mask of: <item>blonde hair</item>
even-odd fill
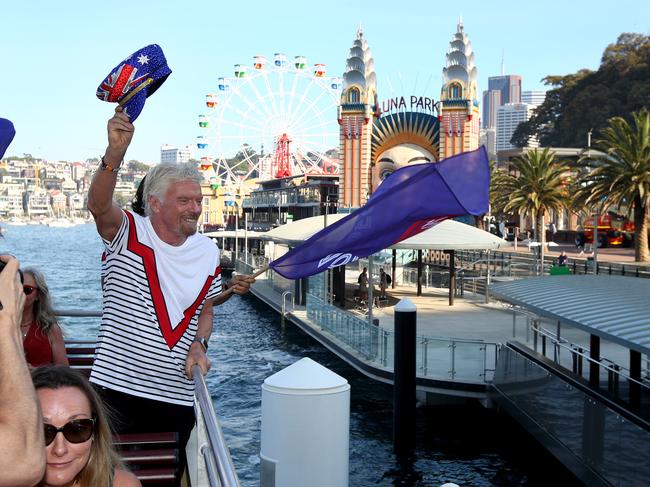
[[[110,413],[106,409],[97,393],[82,373],[69,367],[58,365],[49,365],[36,368],[32,372],[32,378],[35,389],[58,389],[64,387],[74,387],[82,391],[90,403],[92,416],[95,420],[95,426],[89,459],[87,463],[77,477],[79,487],[109,487],[113,485],[114,474],[116,469],[124,469],[123,465],[112,445],[112,435],[109,417]]]
[[[58,324],[54,312],[51,298],[48,286],[43,273],[34,267],[23,268],[23,272],[32,276],[35,282],[37,289],[37,293],[38,299],[34,301],[33,305],[34,317],[37,327],[44,335],[49,336],[52,327]]]

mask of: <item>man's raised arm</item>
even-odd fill
[[[100,236],[106,240],[112,241],[120,227],[123,217],[121,209],[113,202],[113,195],[117,177],[117,172],[121,165],[134,133],[134,127],[125,113],[118,107],[114,116],[107,123],[108,139],[108,146],[99,169],[96,171],[89,189],[88,198],[88,209],[92,213]]]
[[[41,480],[45,469],[45,446],[43,436],[43,424],[35,392],[25,359],[20,331],[20,323],[25,296],[18,275],[18,261],[8,256],[2,256],[0,259],[7,264],[0,274],[0,465],[0,486],[25,487],[33,486]]]

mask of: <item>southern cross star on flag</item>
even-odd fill
[[[428,163],[406,166],[394,172],[383,182],[365,205],[344,218],[317,233],[300,245],[269,264],[270,268],[286,278],[297,279],[320,273],[327,269],[358,260],[421,232],[445,219],[466,215],[480,216],[488,211],[490,173],[486,149],[482,147],[477,150],[454,156],[437,163]]]

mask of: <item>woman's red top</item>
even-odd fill
[[[42,365],[51,364],[54,362],[51,344],[48,336],[39,329],[35,322],[30,325],[23,343],[26,359],[29,364],[35,367]]]

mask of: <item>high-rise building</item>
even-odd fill
[[[510,141],[514,132],[519,124],[530,119],[534,106],[522,103],[509,103],[503,105],[497,109],[496,142],[496,152],[507,150],[514,148]],[[538,141],[534,138],[531,138],[526,146],[531,147],[539,147]]]
[[[161,155],[160,162],[163,163],[171,162],[172,163],[177,163],[188,162],[192,158],[192,154],[191,147],[187,146],[183,148],[177,148],[170,145],[161,145]]]
[[[546,91],[523,91],[521,97],[521,102],[537,107],[543,103],[545,99],[546,95]]]
[[[482,124],[483,128],[494,128],[496,124],[496,117],[497,109],[502,105],[509,103],[521,103],[522,89],[521,90],[522,77],[518,75],[501,75],[488,78],[488,89],[483,92],[483,113]]]
[[[493,128],[489,129],[480,129],[479,145],[485,146],[489,158],[492,159],[496,156],[496,129]]]

